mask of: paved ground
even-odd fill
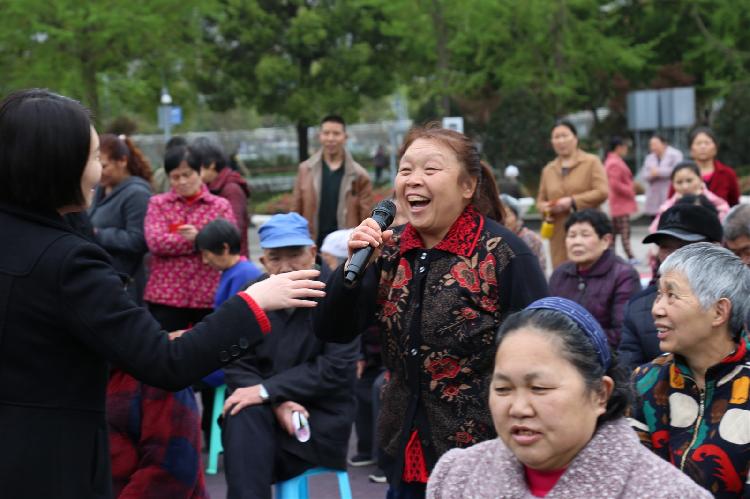
[[[368,482],[368,475],[374,471],[375,466],[367,466],[363,467],[349,467],[348,471],[352,492],[353,499],[384,499],[386,494],[387,485]],[[338,499],[338,484],[334,475],[319,475],[309,479],[309,499]],[[215,475],[206,475],[206,480],[209,493],[213,499],[220,499],[226,497],[226,487],[225,476],[223,472],[223,465],[220,460],[219,473]],[[356,438],[353,434],[350,444],[350,455],[353,451]],[[206,456],[204,453],[204,461]]]
[[[388,485],[371,483],[366,477],[375,470],[373,466],[366,467],[349,467],[348,471],[354,499],[384,499]],[[648,245],[640,243],[648,232],[646,224],[636,224],[632,226],[631,245],[636,258],[643,262],[636,267],[646,281],[650,276],[650,271],[645,263],[647,259]],[[310,499],[333,499],[338,497],[337,481],[334,476],[315,476],[310,481]],[[208,488],[212,498],[217,499],[226,497],[226,484],[221,461],[218,475],[206,475]],[[258,258],[261,254],[257,234],[257,226],[263,223],[268,217],[254,216],[253,221],[256,227],[250,229],[250,248],[252,259],[259,265]],[[353,435],[350,444],[350,456],[357,437]],[[618,240],[617,253],[624,257],[621,245]],[[532,221],[529,225],[533,229],[538,229]]]

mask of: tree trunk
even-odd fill
[[[439,108],[438,111],[443,116],[450,116],[451,111],[449,91],[448,72],[450,61],[450,55],[447,46],[448,37],[444,20],[442,6],[439,0],[432,0],[431,16],[437,39],[436,41],[437,55],[437,69],[442,88],[438,103]]]
[[[93,120],[97,127],[102,128],[104,120],[101,111],[98,92],[97,67],[95,59],[97,55],[94,50],[90,49],[91,44],[89,43],[90,29],[85,29],[80,32],[78,39],[81,76],[83,84],[83,104],[88,107],[92,114]]]
[[[601,128],[601,122],[598,117],[597,112],[597,107],[594,103],[590,103],[590,111],[592,112],[593,120],[592,131],[591,135],[595,138],[597,138],[601,141],[602,147],[606,153],[608,148],[608,144],[607,144],[604,136],[604,132]]]
[[[93,116],[93,119],[97,126],[101,128],[104,122],[104,118],[101,113],[101,109],[99,101],[96,72],[85,69],[82,74],[84,86],[84,103],[90,110]]]
[[[551,36],[554,46],[553,58],[554,62],[554,68],[553,85],[562,85],[566,69],[566,63],[564,51],[564,39],[567,28],[566,24],[567,22],[566,17],[567,9],[565,0],[558,0],[558,10],[556,15],[552,17],[552,23],[550,28]],[[562,110],[561,99],[557,94],[553,94],[554,104],[554,112],[555,116],[559,116]]]
[[[308,157],[308,127],[307,123],[303,120],[299,120],[296,125],[297,136],[298,140],[298,158],[299,162],[305,161]]]

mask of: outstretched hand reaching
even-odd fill
[[[299,270],[270,276],[270,278],[254,283],[244,291],[265,311],[289,308],[306,307],[314,307],[318,304],[312,299],[325,297],[325,283],[313,280],[320,274],[320,270]]]

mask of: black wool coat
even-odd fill
[[[263,333],[252,311],[240,297],[233,297],[222,308],[180,338],[172,342],[147,311],[135,305],[123,289],[122,281],[111,265],[110,257],[98,246],[76,233],[56,212],[41,213],[0,205],[0,224],[4,237],[0,249],[0,443],[0,498],[107,498],[112,497],[107,429],[104,411],[109,361],[148,384],[170,390],[183,388],[239,356],[261,341]]]

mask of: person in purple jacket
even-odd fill
[[[606,333],[610,346],[615,349],[619,343],[625,306],[632,296],[641,290],[639,276],[635,268],[609,249],[613,233],[612,225],[605,214],[597,210],[589,209],[573,213],[566,222],[566,246],[568,261],[558,267],[550,278],[549,289],[551,295],[567,298],[578,303],[588,310],[599,322]]]

